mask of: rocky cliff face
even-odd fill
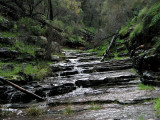
[[[134,66],[137,70],[141,78],[141,81],[146,84],[149,84],[156,85],[160,86],[160,12],[159,14],[160,8],[160,3],[159,3],[155,5],[154,5],[149,8],[146,8],[142,9],[138,16],[133,19],[132,20],[126,27],[122,28],[120,32],[119,31],[120,37],[120,39],[124,39],[126,43],[126,45],[134,64],[133,63]]]

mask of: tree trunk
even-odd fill
[[[50,20],[53,20],[53,11],[52,0],[48,0],[49,8],[49,13],[50,15],[49,16]]]

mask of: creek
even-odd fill
[[[91,53],[82,51],[66,50],[63,52],[66,56],[66,60],[58,63],[55,63],[50,66],[53,72],[51,75],[44,80],[39,82],[31,82],[25,85],[22,85],[22,87],[37,94],[47,99],[46,101],[42,102],[37,102],[30,97],[24,94],[9,86],[0,86],[0,89],[4,89],[4,98],[7,104],[2,104],[1,107],[5,108],[10,111],[14,112],[16,114],[3,119],[8,120],[48,120],[137,120],[142,117],[145,120],[149,119],[153,120],[157,117],[153,108],[154,103],[152,100],[160,97],[159,88],[155,87],[155,90],[139,90],[138,86],[140,82],[138,75],[133,71],[131,58],[127,58],[123,60],[111,60],[103,62],[100,62],[100,58],[96,56],[96,53]],[[26,108],[31,106],[37,106],[45,109],[45,113],[43,115],[36,117],[29,117],[25,115],[25,108]],[[65,114],[68,107],[72,114]]]

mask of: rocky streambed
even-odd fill
[[[138,75],[135,72],[132,67],[132,62],[130,58],[127,58],[123,60],[113,60],[102,62],[100,62],[100,58],[96,56],[96,53],[92,53],[70,50],[64,51],[66,57],[66,61],[61,62],[54,64],[50,66],[52,70],[52,74],[41,82],[31,82],[20,86],[26,89],[33,92],[42,97],[46,98],[46,101],[37,103],[33,98],[25,94],[20,92],[9,86],[5,85],[0,85],[0,95],[2,106],[1,110],[7,110],[16,113],[12,116],[6,117],[1,119],[10,120],[51,120],[115,120],[136,120],[140,119],[149,120],[154,120],[159,119],[156,114],[153,107],[154,103],[154,99],[158,98],[160,95],[159,88],[157,87],[153,90],[139,90],[138,86],[140,82]],[[45,109],[44,114],[37,117],[28,117],[25,113],[25,109],[32,106],[36,106]]]

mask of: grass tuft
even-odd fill
[[[65,114],[69,115],[74,113],[72,109],[70,108],[72,107],[66,107],[64,113]]]
[[[158,116],[160,116],[160,98],[158,99],[156,99],[155,102],[154,109],[155,109]]]
[[[141,83],[139,85],[139,90],[155,90],[155,88],[153,86],[149,85],[145,85]]]
[[[26,114],[29,116],[38,116],[43,114],[45,110],[42,108],[37,107],[33,106],[31,107],[26,109]]]

